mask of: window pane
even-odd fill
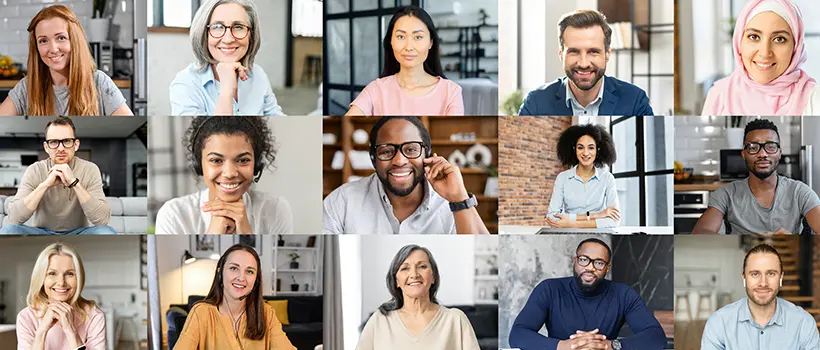
[[[353,0],[353,5],[354,11],[359,11],[375,9],[378,7],[378,1],[380,0]]]
[[[154,19],[154,17],[153,0],[147,0],[147,27],[151,27],[155,26]]]
[[[613,174],[625,172],[637,171],[637,149],[636,145],[637,141],[636,132],[636,117],[628,117],[628,119],[619,122],[612,126],[612,138],[615,145],[616,153],[616,161],[613,166]]]
[[[349,108],[349,104],[353,101],[350,98],[350,91],[335,90],[331,89],[329,92],[329,97],[328,106],[329,111],[328,115],[344,115]]]
[[[163,4],[164,26],[171,27],[190,27],[192,16],[192,0],[175,0],[171,1],[165,0]]]
[[[335,84],[350,84],[351,79],[350,64],[350,28],[348,19],[340,19],[327,21],[327,39],[324,43],[327,47],[329,67],[333,67],[328,71],[328,82]]]
[[[640,209],[641,201],[639,197],[639,180],[636,176],[631,178],[620,178],[616,179],[616,186],[621,215],[621,219],[620,226],[640,226]]]
[[[355,77],[354,81],[356,85],[366,85],[379,77],[379,48],[381,41],[379,37],[378,24],[378,17],[364,17],[353,19],[354,55],[354,67]]]
[[[673,202],[673,174],[666,175],[646,176],[646,200],[645,200],[647,220],[646,222],[647,226],[673,226],[672,210]]]
[[[391,8],[395,6],[396,6],[396,0],[381,0],[382,2],[382,8]]]
[[[674,160],[674,120],[672,116],[648,116],[644,118],[644,125],[645,169],[647,172],[652,171],[672,169]]]
[[[347,12],[350,10],[348,4],[349,6],[349,0],[327,0],[328,2],[328,9],[327,13],[332,14],[338,13]]]

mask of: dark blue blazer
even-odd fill
[[[643,90],[632,84],[605,75],[603,99],[599,109],[598,116],[643,116],[654,115],[647,96]],[[566,104],[566,88],[564,84],[568,79],[564,77],[550,84],[544,85],[528,93],[519,111],[519,115],[524,116],[572,116],[572,109]]]

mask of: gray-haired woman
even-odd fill
[[[261,67],[253,63],[260,46],[261,40],[259,15],[253,0],[205,0],[195,14],[190,29],[190,37],[196,61],[177,74],[170,87],[171,115],[283,115],[282,109],[277,102],[267,75]]]
[[[465,350],[476,350],[480,349],[475,333],[465,314],[457,308],[449,308],[439,305],[436,299],[440,278],[438,267],[429,250],[417,245],[407,245],[400,249],[394,258],[386,277],[386,285],[393,299],[379,306],[379,312],[375,312],[367,322],[362,332],[356,350],[386,349],[401,350],[432,349]]]

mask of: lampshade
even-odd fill
[[[189,264],[197,260],[197,258],[191,255],[189,251],[187,250],[186,250],[183,255],[183,257],[182,259],[185,264]]]

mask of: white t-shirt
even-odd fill
[[[211,215],[200,209],[209,197],[207,188],[199,192],[169,200],[159,210],[156,220],[156,234],[205,234],[210,223]],[[247,215],[253,234],[293,233],[293,219],[289,204],[285,199],[262,192],[249,191],[244,194],[242,199],[246,207]]]

